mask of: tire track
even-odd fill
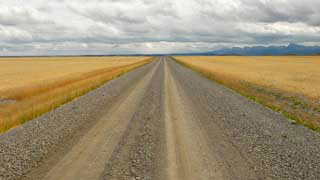
[[[184,94],[183,89],[178,89],[179,84],[175,80],[167,61],[166,64],[166,79],[167,95],[166,93],[167,101],[167,109],[170,117],[166,122],[168,123],[168,127],[167,131],[172,131],[170,135],[174,137],[168,137],[166,141],[172,141],[169,139],[175,139],[175,147],[172,148],[171,153],[175,153],[175,155],[168,154],[168,161],[169,159],[168,167],[174,167],[177,172],[172,172],[172,168],[168,168],[168,179],[173,180],[189,180],[200,179],[204,180],[215,179],[226,179],[223,169],[225,167],[220,164],[212,152],[209,146],[210,141],[205,135],[198,123],[197,111],[194,111],[193,106],[188,100],[189,98]],[[171,157],[177,157],[176,160]],[[170,153],[170,146],[168,146],[169,151]]]
[[[111,159],[107,164],[104,173],[100,179],[112,180],[125,179],[139,179],[144,180],[159,179],[163,173],[162,159],[164,150],[163,142],[164,124],[162,120],[162,105],[163,73],[163,61],[160,61],[161,65],[158,69],[155,76],[150,85],[139,106],[131,120],[129,127],[123,135],[120,142],[114,152]]]

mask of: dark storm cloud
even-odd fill
[[[263,44],[285,44],[291,42],[320,44],[320,2],[312,0],[191,0],[164,0],[160,1],[148,0],[112,0],[108,1],[96,0],[72,0],[46,1],[42,0],[14,1],[0,0],[0,55],[15,54],[30,54],[93,53],[162,52],[170,52],[205,51],[221,47]]]

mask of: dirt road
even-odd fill
[[[111,86],[103,87],[90,95],[100,99],[102,104],[95,103],[90,96],[86,101],[83,96],[70,105],[68,104],[60,111],[54,112],[57,118],[80,108],[72,117],[76,117],[75,124],[84,124],[68,128],[69,124],[64,124],[66,133],[54,145],[45,146],[48,150],[40,155],[32,155],[33,151],[28,153],[29,156],[40,156],[35,164],[16,168],[19,164],[13,160],[11,166],[1,166],[7,175],[0,175],[0,179],[37,179],[60,180],[100,179],[117,180],[124,179],[133,180],[196,180],[229,179],[320,179],[320,173],[320,134],[300,126],[292,124],[284,117],[243,97],[232,91],[203,77],[165,57],[161,57],[158,61],[139,69],[111,82]],[[22,133],[27,134],[30,130],[26,127],[7,134],[0,138],[0,144],[5,143]],[[96,110],[91,119],[87,117],[83,119],[79,114],[83,111],[91,112],[91,109],[80,109],[84,105],[92,107]],[[12,155],[4,152],[9,150],[0,147],[0,157],[8,157]],[[18,146],[22,142],[10,145],[11,149],[15,147],[22,149],[33,145]],[[104,92],[113,92],[113,96],[108,97]],[[5,158],[0,159],[0,163],[5,162]],[[94,94],[102,93],[98,97]],[[37,142],[44,141],[40,138]],[[29,126],[34,126],[31,122]]]

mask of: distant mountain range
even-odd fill
[[[170,53],[166,54],[162,53],[156,54],[122,54],[106,55],[102,54],[90,55],[57,55],[60,56],[72,56],[70,57],[78,56],[177,56],[181,55],[186,56],[211,56],[218,55],[216,56],[223,55],[241,55],[245,56],[264,55],[320,55],[320,46],[307,46],[290,43],[289,45],[285,46],[264,46],[242,47],[223,48],[218,50],[206,52],[190,53]],[[5,57],[20,57],[18,56],[0,56],[0,58]],[[29,57],[41,57],[39,56],[26,56]],[[46,56],[40,56],[43,57],[48,57]]]
[[[310,55],[319,54],[320,56],[320,46],[305,46],[291,43],[287,46],[259,46],[247,47],[239,48],[241,47],[226,48],[210,52],[203,53],[203,54],[212,55]]]

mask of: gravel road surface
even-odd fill
[[[275,112],[245,98],[225,87],[209,80],[166,57],[160,57],[157,61],[128,73],[85,95],[21,126],[0,135],[0,180],[13,180],[17,179],[36,180],[44,179],[53,180],[87,180],[91,179],[108,180],[196,180],[229,179],[233,180],[268,179],[320,179],[320,134],[304,127],[292,124],[286,118]]]

